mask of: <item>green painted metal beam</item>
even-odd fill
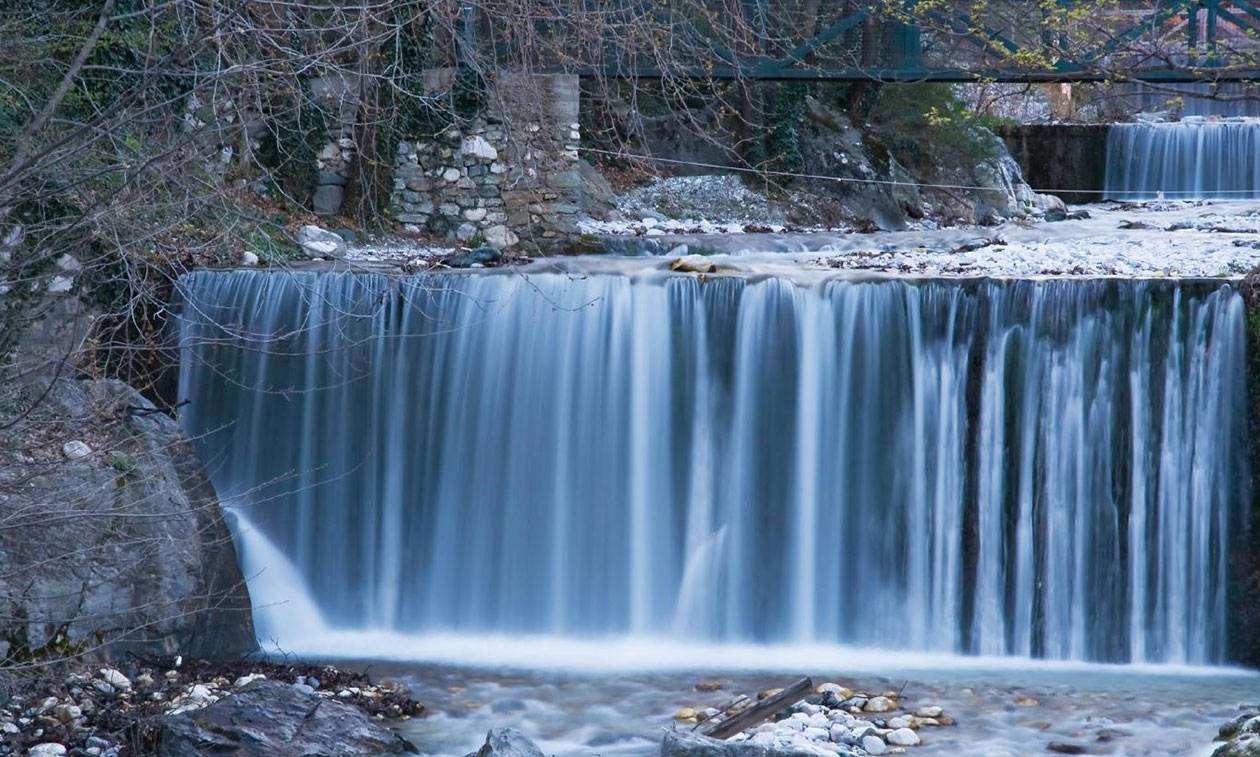
[[[1237,66],[1239,58],[1222,60],[1218,43],[1223,23],[1247,32],[1260,31],[1260,0],[1159,0],[1148,15],[1116,30],[1103,42],[1048,71],[1007,68],[1003,61],[1014,60],[1023,50],[1017,41],[956,9],[951,12],[938,5],[919,7],[919,0],[904,0],[905,18],[883,20],[880,32],[886,43],[884,61],[869,69],[846,67],[824,56],[817,67],[804,62],[837,38],[871,20],[873,11],[840,4],[842,0],[823,0],[823,7],[842,8],[842,16],[805,41],[772,39],[765,20],[774,15],[775,0],[742,0],[740,5],[757,33],[748,41],[746,53],[736,53],[686,20],[665,18],[699,50],[695,60],[681,61],[676,69],[655,69],[649,60],[638,66],[632,50],[618,56],[622,62],[605,69],[589,69],[585,74],[629,78],[658,78],[912,82],[918,81],[965,82],[984,80],[1007,82],[1093,82],[1115,80],[1103,70],[1115,55],[1130,55],[1139,69],[1124,72],[1124,80],[1171,83],[1215,81],[1260,81],[1260,71]],[[966,41],[981,62],[978,70],[926,62],[922,55],[924,29],[911,22],[917,17]],[[1184,49],[1190,69],[1163,68],[1149,57],[1142,69],[1142,38],[1164,35],[1169,21],[1185,17]],[[1069,8],[1085,0],[1055,0],[1055,6]],[[651,13],[669,15],[664,7],[648,2]],[[1054,45],[1054,30],[1048,30],[1044,44]],[[1199,9],[1206,9],[1206,23],[1200,23]]]
[[[770,81],[864,81],[890,83],[966,83],[984,81],[1011,83],[1088,83],[1118,81],[1114,76],[1088,70],[1034,71],[990,69],[985,70],[885,68],[861,69],[857,68],[799,67],[776,70],[773,75],[759,76],[752,70],[728,66],[718,66],[711,69],[698,68],[666,70],[653,67],[565,68],[546,69],[543,73],[561,73],[629,79],[755,80]],[[1204,83],[1231,81],[1260,82],[1260,70],[1185,70],[1151,69],[1130,72],[1123,81],[1176,84]]]

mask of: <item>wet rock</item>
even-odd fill
[[[28,752],[28,757],[59,757],[67,754],[67,749],[63,744],[49,742],[36,745],[30,748]]]
[[[717,265],[710,259],[700,255],[689,255],[674,260],[669,264],[669,269],[673,271],[689,273],[713,273],[717,272]],[[759,698],[762,698],[759,693]]]
[[[914,714],[918,717],[923,718],[939,718],[943,713],[943,709],[939,706],[926,706],[917,709]]]
[[[1243,725],[1256,716],[1252,713],[1245,713],[1236,717],[1231,721],[1221,726],[1218,732],[1218,739],[1223,740],[1231,738],[1239,733]]]
[[[1254,734],[1243,734],[1228,743],[1222,745],[1213,752],[1212,757],[1260,757],[1260,735]]]
[[[690,707],[682,707],[674,713],[673,718],[675,720],[694,720],[696,717],[696,711]]]
[[[1047,751],[1063,754],[1071,754],[1076,755],[1088,753],[1087,748],[1083,745],[1072,742],[1050,742],[1047,747]]]
[[[517,729],[508,727],[490,729],[487,735],[486,741],[480,749],[475,752],[470,753],[465,757],[544,757],[543,753],[539,747]]]
[[[196,711],[156,718],[151,724],[157,732],[157,757],[199,757],[203,755],[229,753],[241,757],[261,757],[273,755],[372,755],[414,752],[414,747],[386,729],[374,723],[359,709],[297,690],[293,686],[276,681],[258,680],[236,693]]]
[[[663,739],[659,754],[663,757],[814,757],[819,754],[818,747],[807,748],[775,745],[772,734],[768,732],[758,733],[753,739],[745,741],[724,741],[710,738],[686,731],[670,731]]]
[[[498,248],[488,245],[475,248],[457,255],[447,261],[447,265],[453,268],[468,268],[474,265],[484,265],[499,262],[502,256],[501,252]]]
[[[884,696],[877,696],[867,701],[862,710],[867,712],[878,713],[883,713],[893,711],[896,707],[896,703],[888,697]]]
[[[695,688],[697,691],[708,692],[718,691],[722,689],[722,683],[719,681],[701,681],[696,684]]]
[[[887,727],[891,729],[914,728],[917,724],[917,719],[909,715],[903,715],[898,717],[890,718],[887,722]]]
[[[883,740],[873,734],[869,734],[861,738],[861,747],[867,752],[872,755],[881,755],[887,752],[887,746]]]
[[[1040,702],[1036,698],[1029,696],[1022,696],[1014,698],[1014,704],[1023,707],[1032,707],[1039,706]]]

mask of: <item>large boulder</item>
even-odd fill
[[[881,230],[896,230],[905,228],[907,221],[903,207],[918,203],[912,182],[891,154],[851,121],[849,116],[813,97],[805,97],[803,121],[799,128],[799,149],[808,174],[817,178],[803,179],[800,185],[820,198],[828,198],[839,202],[844,216],[873,224]],[[904,185],[888,184],[890,180],[905,181]],[[909,191],[913,196],[902,196]]]
[[[1252,734],[1242,734],[1219,746],[1213,753],[1213,757],[1260,757],[1260,735]]]
[[[20,408],[0,408],[0,473],[0,603],[0,658],[37,659],[72,653],[180,653],[195,656],[240,656],[256,649],[248,594],[212,487],[191,444],[173,421],[122,381],[61,379],[14,388],[12,396],[29,398]]]
[[[259,680],[249,684],[239,692],[201,709],[158,718],[151,725],[157,732],[157,756],[162,757],[195,757],[230,754],[236,757],[303,757],[400,754],[415,751],[414,747],[393,732],[372,721],[364,712],[352,706],[318,696],[306,688],[271,680]]]
[[[974,218],[975,222],[994,224],[1012,218],[1044,214],[1048,211],[1062,210],[1066,207],[1060,198],[1049,195],[1036,193],[1025,181],[1020,167],[1007,150],[1005,143],[997,137],[992,136],[993,155],[977,164],[973,176],[976,186],[991,188],[974,192],[975,199]]]
[[[346,241],[337,233],[312,225],[307,225],[300,228],[296,237],[298,243],[308,257],[337,259],[343,257],[347,251]]]

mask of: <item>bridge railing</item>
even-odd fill
[[[463,8],[469,16],[462,48],[499,66],[523,63],[522,42],[530,44],[530,65],[585,75],[641,78],[874,80],[889,81],[1079,81],[1134,80],[1181,82],[1260,78],[1260,0],[908,0],[520,0],[509,6],[507,0],[475,0]],[[542,9],[508,19],[509,9]]]

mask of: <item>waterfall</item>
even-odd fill
[[[1260,121],[1217,121],[1188,120],[1174,123],[1115,124],[1108,130],[1104,189],[1107,200],[1149,200],[1162,194],[1169,199],[1225,199],[1242,200],[1260,197]]]
[[[809,643],[1094,661],[1212,664],[1226,655],[1226,539],[1246,518],[1244,317],[1242,298],[1227,283],[1105,280],[981,281],[829,280],[804,284],[780,278],[479,273],[393,278],[378,275],[206,271],[181,278],[183,423],[198,441],[217,488],[293,562],[329,628],[409,633],[544,634],[575,638],[688,634],[693,641]]]

